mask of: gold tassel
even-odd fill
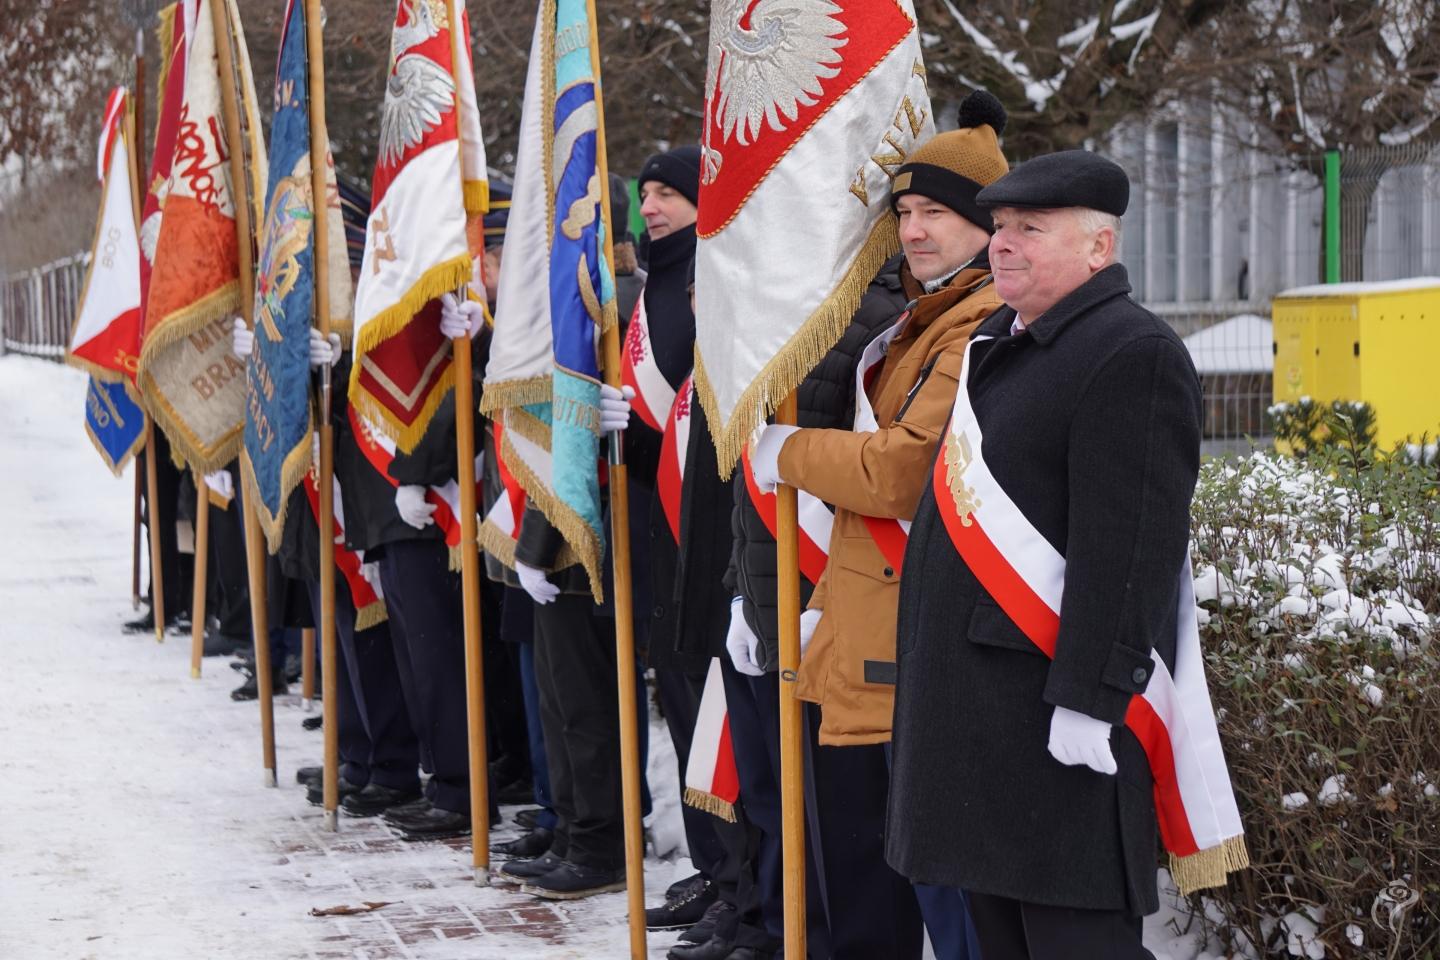
[[[685,804],[713,815],[732,823],[737,822],[733,804],[707,792],[690,787],[686,787],[683,799]]]
[[[388,611],[382,598],[364,607],[357,611],[354,629],[357,632],[376,626],[388,620]]]
[[[1227,875],[1249,867],[1250,859],[1243,836],[1234,836],[1226,839],[1216,846],[1183,857],[1169,856],[1171,875],[1181,895],[1188,895],[1198,890],[1226,886]]]
[[[478,214],[483,215],[489,211],[489,188],[488,181],[464,181],[462,187],[464,208],[468,214]]]
[[[719,469],[728,480],[750,435],[801,382],[841,337],[876,273],[899,248],[894,217],[885,216],[877,223],[838,285],[807,319],[792,339],[777,353],[741,395],[728,423],[720,415],[716,396],[698,349],[695,356],[694,385],[715,439]]]

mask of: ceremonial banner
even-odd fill
[[[307,54],[303,3],[288,0],[282,32],[274,98],[269,175],[256,275],[254,345],[246,370],[243,475],[246,492],[252,498],[272,553],[279,547],[289,495],[310,468],[313,422],[310,401],[309,343],[315,297],[314,198],[311,171]],[[333,262],[330,270],[332,329],[349,333],[350,278],[341,216],[327,217]],[[326,194],[333,209],[339,211],[339,195],[331,169]]]
[[[215,34],[209,4],[226,0],[199,0],[189,44],[173,155],[145,303],[144,338],[139,367],[139,384],[151,413],[166,432],[176,453],[196,470],[207,473],[229,462],[239,451],[245,406],[244,367],[232,354],[229,321],[240,305],[238,254],[235,219],[235,189],[228,166],[229,151],[242,146],[225,142]],[[237,55],[237,68],[248,74],[248,60]],[[252,134],[259,131],[258,117],[249,117]]]
[[[98,175],[102,185],[101,207],[85,282],[66,360],[90,372],[93,378],[108,382],[123,379],[134,380],[140,352],[141,333],[140,256],[128,115],[129,101],[125,87],[114,88],[107,102],[98,155]]]
[[[488,186],[471,66],[469,23],[463,0],[456,0],[459,25],[451,25],[445,0],[398,0],[392,37],[390,70],[385,95],[363,262],[356,292],[354,352],[349,401],[408,450],[415,446],[453,382],[452,345],[438,330],[439,296],[479,279],[475,271],[483,246],[481,216],[486,209]]]
[[[387,621],[388,613],[381,592],[362,575],[360,557],[345,545],[343,507],[339,479],[332,477],[333,491],[333,525],[335,565],[344,578],[349,589],[356,614],[354,629],[360,631]],[[317,471],[313,469],[304,474],[304,490],[313,516],[318,522],[320,514],[320,501]],[[303,29],[299,32],[303,38]]]
[[[713,432],[721,471],[730,472],[748,438],[839,338],[874,274],[899,245],[889,207],[890,179],[910,152],[934,133],[912,0],[814,0],[801,4],[713,0],[704,113],[696,275],[696,389]]]
[[[122,475],[126,465],[143,446],[144,436],[144,413],[131,395],[131,386],[127,380],[107,382],[91,375],[87,391],[85,423],[87,434],[109,469],[117,477]]]
[[[596,350],[599,335],[616,321],[613,276],[603,257],[600,178],[597,162],[597,109],[587,13],[584,0],[541,0],[531,48],[512,201],[484,402],[487,410],[504,410],[503,458],[528,495],[561,534],[587,572],[596,602],[602,601],[601,566],[604,544],[599,482],[599,367]]]
[[[157,76],[156,129],[148,181],[143,186],[142,219],[140,229],[141,261],[142,325],[165,201],[169,193],[169,178],[172,167],[183,99],[186,70],[186,19],[178,2],[160,10],[157,36],[162,62]]]

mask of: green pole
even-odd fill
[[[1338,150],[1328,150],[1325,155],[1325,215],[1324,219],[1325,241],[1325,283],[1339,283],[1341,278],[1340,259],[1341,242],[1340,237],[1340,154]]]

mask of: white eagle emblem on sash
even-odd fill
[[[964,482],[964,475],[973,460],[973,456],[968,437],[947,431],[944,447],[944,458],[946,466],[946,483],[953,499],[961,524],[967,528],[973,524],[972,515],[981,505],[975,490]]]

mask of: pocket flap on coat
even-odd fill
[[[998,647],[1043,656],[1041,649],[1033,643],[994,600],[982,594],[977,600],[972,612],[967,632],[967,640],[979,645]]]

